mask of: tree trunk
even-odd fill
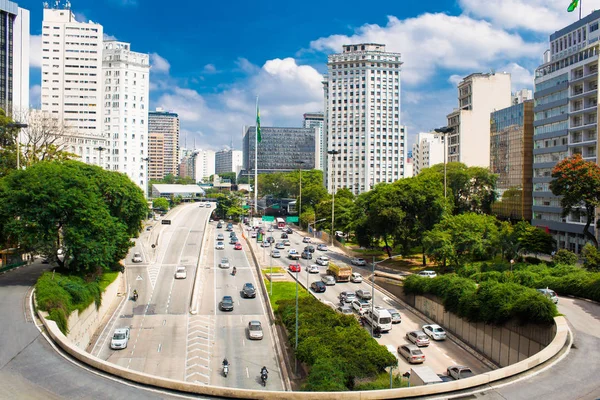
[[[589,227],[590,227],[592,221],[592,217],[594,213],[594,207],[586,207],[587,218],[586,219],[586,224],[584,228],[584,236],[591,240],[594,244],[595,247],[598,248],[598,243],[597,239],[594,234],[589,231]]]

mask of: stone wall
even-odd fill
[[[71,313],[68,319],[68,326],[69,332],[67,337],[74,345],[83,350],[87,348],[91,341],[92,337],[100,325],[105,315],[110,308],[113,301],[117,296],[119,292],[124,292],[123,274],[119,273],[116,279],[106,289],[102,295],[102,303],[99,309],[96,309],[95,303],[93,303],[81,312],[75,311]]]
[[[498,326],[481,323],[474,323],[466,321],[452,313],[445,311],[443,305],[439,303],[437,298],[428,296],[414,296],[414,307],[466,343],[477,350],[495,363],[503,367],[517,363],[537,353],[552,342],[556,334],[556,324],[546,326],[533,324],[520,325],[510,322],[502,326]]]

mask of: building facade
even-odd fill
[[[587,217],[584,210],[563,217],[559,197],[553,195],[550,189],[551,173],[556,163],[575,154],[581,154],[586,161],[598,162],[598,70],[600,29],[600,11],[596,11],[578,21],[550,35],[550,49],[545,52],[543,64],[536,69],[534,95],[535,102],[534,113],[533,186],[533,216],[532,223],[549,231],[556,240],[558,248],[564,248],[579,253],[586,242],[583,231]],[[598,238],[595,220],[589,229]]]
[[[149,157],[148,164],[148,180],[160,180],[164,178],[164,133],[153,133],[149,132],[148,137],[148,153]]]
[[[131,51],[131,44],[112,40],[108,40],[104,42],[102,70],[104,89],[104,135],[110,139],[110,148],[103,160],[106,169],[123,172],[145,192],[147,187],[148,135],[149,67],[149,55]]]
[[[324,171],[327,160],[327,147],[326,138],[324,134],[324,112],[312,112],[310,113],[305,113],[303,116],[303,128],[311,128],[315,129],[316,141],[319,146],[319,150],[316,154],[315,169]]]
[[[238,176],[243,167],[243,151],[239,150],[225,149],[215,153],[215,173],[218,174],[224,173],[233,172]]]
[[[208,182],[210,176],[215,175],[215,152],[211,150],[195,150],[193,156],[193,175],[195,182]]]
[[[314,169],[317,146],[315,128],[261,127],[261,141],[258,145],[257,162],[257,173],[286,172],[302,169]],[[256,126],[246,127],[243,139],[243,156],[245,173],[250,176],[254,175],[255,148]],[[303,164],[296,163],[303,160]]]
[[[152,156],[149,165],[149,174],[152,176],[160,176],[161,179],[170,174],[175,176],[178,174],[179,156],[179,141],[180,127],[178,114],[165,111],[161,108],[157,108],[156,111],[150,111],[148,114],[148,130],[151,140],[158,139],[160,135],[163,146],[162,153],[162,162],[157,163],[152,162]],[[154,170],[160,163],[162,163],[162,170]],[[152,144],[151,147],[156,147],[158,144]]]
[[[69,135],[66,139],[69,143],[68,150],[79,156],[81,161],[89,164],[104,165],[103,158],[108,155],[103,153],[109,149],[110,141],[103,132],[103,92],[101,76],[102,72],[103,26],[90,22],[78,22],[70,9],[51,9],[46,6],[43,15],[42,30],[41,109],[53,117],[64,122],[69,128]]]
[[[497,185],[497,200],[492,206],[493,213],[503,219],[514,221],[524,220],[529,222],[532,216],[533,132],[533,100],[526,101],[491,113],[490,142],[490,171],[498,176]]]
[[[26,112],[29,107],[29,64],[30,18],[29,11],[19,7],[17,3],[6,0],[0,3],[0,52],[2,56],[0,60],[0,108],[10,115],[19,116],[20,112]]]
[[[458,85],[458,98],[459,108],[447,115],[447,126],[453,128],[453,132],[448,135],[448,162],[460,162],[470,166],[489,167],[490,157],[490,115],[494,110],[503,109],[512,105],[510,73],[474,73],[464,78]]]
[[[444,156],[445,147],[444,140],[444,135],[433,132],[431,133],[419,133],[416,141],[413,145],[412,155],[414,174],[414,176],[418,175],[422,170],[436,164],[444,163],[445,154]]]
[[[328,72],[323,81],[324,89],[326,141],[327,151],[338,151],[337,155],[328,157],[325,175],[329,191],[334,191],[340,188],[347,188],[356,194],[368,191],[379,182],[392,182],[404,177],[404,166],[406,159],[406,129],[400,124],[401,62],[401,53],[386,52],[384,44],[363,43],[343,46],[342,53],[328,55]]]

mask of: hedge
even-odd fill
[[[385,347],[380,345],[370,336],[369,332],[361,327],[354,316],[343,315],[334,311],[328,306],[311,296],[299,299],[299,321],[297,359],[309,365],[310,371],[306,383],[302,389],[309,391],[353,390],[356,378],[374,378],[388,366],[397,365],[397,359]],[[277,316],[287,329],[292,347],[295,343],[295,299],[278,300]]]
[[[90,304],[95,303],[97,309],[100,307],[102,293],[105,288],[117,278],[119,272],[106,272],[100,277],[93,281],[87,282],[82,277],[73,275],[63,275],[59,273],[46,272],[41,275],[36,284],[36,300],[38,308],[49,313],[49,319],[54,320],[65,336],[68,332],[67,320],[70,314],[76,310],[80,312],[86,309]]]
[[[481,322],[493,324],[502,324],[512,319],[523,323],[527,322],[545,324],[553,322],[553,318],[558,315],[556,307],[550,300],[536,291],[516,283],[509,282],[503,283],[492,279],[499,272],[488,272],[479,274],[491,279],[480,281],[478,285],[474,280],[453,274],[443,275],[432,279],[411,275],[404,280],[404,294],[432,294],[441,299],[446,310],[454,313],[472,322]]]

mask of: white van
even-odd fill
[[[389,332],[392,328],[392,317],[388,310],[384,309],[380,307],[375,307],[372,312],[370,308],[365,312],[364,316],[367,322],[371,324],[373,328],[379,328],[381,332]]]

